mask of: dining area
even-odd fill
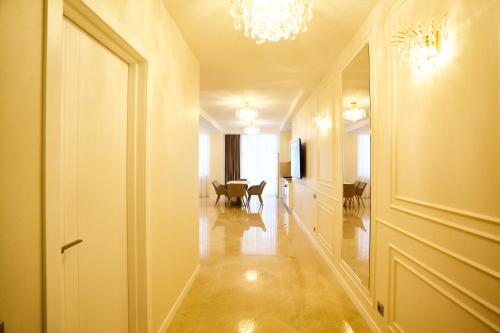
[[[366,207],[364,196],[366,187],[367,187],[368,183],[363,181],[356,180],[354,183],[346,182],[343,185],[343,206],[346,208],[360,208],[361,206]]]
[[[245,208],[246,210],[250,210],[250,204],[252,197],[257,197],[260,203],[260,207],[262,208],[264,203],[262,196],[267,182],[263,180],[258,184],[249,186],[251,185],[247,179],[239,179],[235,180],[226,181],[226,184],[222,184],[216,180],[212,182],[215,193],[217,197],[215,202],[215,206],[219,205],[221,197],[225,198],[225,205],[229,207],[234,206]]]

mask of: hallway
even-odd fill
[[[0,0],[0,298],[0,333],[360,333],[500,333],[500,4],[498,0]],[[249,210],[225,206],[226,198],[244,203],[252,197]]]
[[[200,246],[201,270],[172,323],[168,332],[238,332],[242,333],[261,332],[370,332],[368,327],[331,271],[309,241],[307,236],[277,198],[268,195],[260,215],[258,199],[251,202],[251,214],[235,207],[227,208],[222,203],[219,208],[213,207],[213,199],[202,199],[200,210]]]

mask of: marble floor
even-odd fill
[[[369,285],[369,262],[370,240],[370,223],[371,199],[363,199],[364,205],[361,205],[343,208],[343,231],[342,254],[342,259],[348,264],[364,286],[368,289]]]
[[[222,204],[218,209],[213,206],[213,200],[202,199],[200,219],[200,246],[201,268],[200,273],[172,322],[168,332],[218,332],[252,333],[307,332],[370,332],[369,328],[323,260],[310,243],[307,237],[295,222],[281,203],[275,197],[265,197],[264,207],[260,210],[257,198],[251,204],[251,213],[237,207],[227,208]]]

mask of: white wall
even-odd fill
[[[500,172],[500,131],[499,26],[500,2],[496,0],[381,0],[338,59],[332,59],[332,68],[292,121],[292,138],[303,138],[307,146],[307,165],[306,178],[294,182],[294,212],[313,235],[352,297],[375,329],[387,332],[484,332],[499,330],[500,284],[500,261],[494,253],[500,253]],[[342,223],[342,71],[367,41],[370,41],[372,113],[372,236],[370,292],[365,291],[352,276],[341,259]],[[432,72],[416,74],[394,61],[390,37],[397,31],[448,12],[449,46],[446,61]],[[313,126],[312,117],[318,112],[327,112],[333,115],[333,128],[323,133]],[[378,301],[386,307],[384,316],[379,315],[375,308]]]
[[[224,184],[225,180],[224,169],[224,159],[225,153],[224,146],[225,148],[224,138],[224,134],[218,132],[210,134],[210,172],[209,179],[209,196],[214,198],[215,194],[213,187],[211,183],[216,180],[223,184]]]
[[[43,2],[27,0],[2,0],[0,6],[0,202],[0,320],[4,320],[7,333],[42,332],[42,195],[41,163],[42,153],[42,53],[43,31]]]
[[[357,133],[350,132],[346,132],[343,138],[343,178],[344,182],[348,182],[352,183],[358,179],[357,168]]]
[[[118,24],[144,49],[148,62],[147,112],[148,116],[148,212],[150,227],[151,274],[148,287],[151,293],[151,315],[153,332],[157,332],[198,264],[198,169],[199,63],[189,48],[160,0],[98,1],[86,0],[87,4]],[[0,185],[0,293],[0,320],[4,320],[8,333],[41,332],[42,326],[42,131],[42,109],[43,1],[3,0],[0,6],[0,34],[2,49],[0,53]]]
[[[290,162],[290,149],[291,131],[280,132],[280,157],[279,162]]]

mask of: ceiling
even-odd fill
[[[201,100],[202,116],[214,127],[226,133],[241,131],[246,124],[235,119],[235,111],[248,101],[259,111],[258,125],[265,131],[275,131],[286,128],[293,114],[310,92],[319,82],[337,55],[353,35],[376,2],[376,0],[316,0],[313,13],[313,18],[309,23],[307,32],[299,34],[296,40],[257,45],[255,41],[244,36],[243,32],[234,30],[230,10],[230,0],[164,0],[168,10],[189,45],[199,60],[201,68]]]

